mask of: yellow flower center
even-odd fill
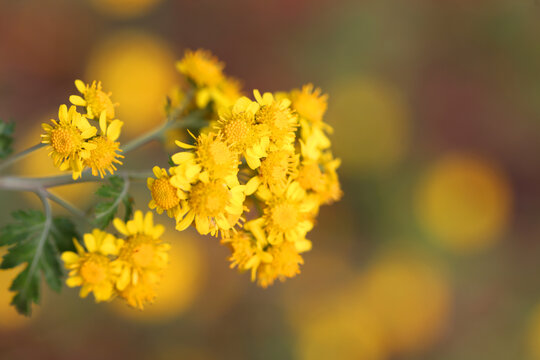
[[[96,148],[90,151],[90,155],[85,164],[92,169],[93,174],[99,173],[103,175],[107,169],[111,174],[116,168],[113,163],[122,163],[117,158],[122,156],[116,153],[119,147],[119,143],[115,142],[104,136],[98,136],[90,141],[90,143],[95,144]]]
[[[105,256],[99,255],[93,255],[87,260],[83,263],[80,269],[80,274],[83,279],[85,283],[92,284],[96,284],[100,283],[106,279],[107,275],[107,271],[106,264],[108,260]]]
[[[134,262],[137,266],[144,267],[148,267],[152,262],[154,258],[155,251],[153,245],[148,243],[143,243],[133,249],[132,258]]]
[[[68,156],[81,147],[83,139],[79,130],[74,127],[59,127],[52,130],[50,135],[50,139],[51,145],[56,152],[63,156]]]
[[[163,210],[168,210],[178,205],[180,200],[177,194],[177,189],[171,185],[168,178],[160,178],[153,181],[151,192],[152,197],[159,207],[160,206]]]
[[[272,208],[271,211],[270,218],[273,224],[279,231],[284,232],[294,229],[297,226],[299,218],[299,211],[297,207],[292,204],[288,203],[281,203]]]
[[[224,212],[230,197],[230,193],[226,185],[221,181],[213,181],[215,182],[206,183],[200,182],[193,187],[191,191],[191,195],[189,199],[189,205],[198,215],[203,216],[214,217]]]
[[[267,124],[271,127],[274,127],[280,130],[287,130],[289,127],[289,109],[284,110],[280,109],[275,105],[268,105],[260,108],[256,116],[258,122],[262,123]]]
[[[208,152],[212,159],[214,163],[219,165],[221,164],[225,164],[231,160],[231,154],[229,149],[225,143],[221,141],[217,141],[209,144]]]
[[[285,151],[277,151],[269,154],[261,163],[260,170],[260,174],[264,182],[271,185],[276,185],[280,183],[285,183],[289,170],[289,159],[290,161],[289,153]]]
[[[240,152],[245,150],[247,144],[251,137],[253,130],[252,126],[249,120],[245,118],[247,116],[242,113],[240,114],[236,114],[234,118],[228,121],[223,127],[223,132],[227,141],[235,146]]]
[[[311,190],[318,191],[324,186],[324,182],[323,175],[317,163],[310,163],[302,166],[299,172],[297,180],[302,187],[306,190]]]
[[[119,258],[129,262],[140,268],[145,268],[151,265],[156,255],[156,248],[155,241],[152,237],[142,234],[137,234],[128,238],[124,246],[120,251]]]

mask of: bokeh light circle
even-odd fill
[[[410,112],[402,93],[395,87],[379,79],[373,78],[361,77],[337,85],[330,93],[328,121],[336,130],[332,138],[336,155],[342,158],[345,170],[354,171],[358,173],[379,173],[387,171],[401,162],[406,155],[408,150],[410,133]]]
[[[512,193],[508,180],[503,172],[486,160],[473,155],[455,153],[444,156],[429,168],[419,183],[416,196],[416,211],[420,224],[429,234],[431,238],[451,250],[458,252],[471,252],[485,248],[491,245],[501,238],[508,225],[511,213]]]
[[[98,80],[102,81],[104,91],[112,91],[112,101],[119,104],[117,108],[117,117],[125,123],[121,133],[131,137],[139,135],[153,128],[164,120],[164,108],[166,96],[174,84],[177,76],[174,66],[175,57],[167,44],[158,37],[143,32],[126,30],[122,32],[109,36],[93,50],[88,63],[86,81]]]

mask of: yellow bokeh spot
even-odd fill
[[[98,10],[105,14],[120,18],[130,18],[140,16],[145,14],[163,0],[89,0],[92,5]]]
[[[528,334],[528,341],[527,345],[528,345],[527,351],[529,355],[529,359],[534,360],[540,360],[540,305],[537,305],[532,314],[529,325]]]
[[[328,113],[324,119],[334,127],[335,132],[332,137],[335,151],[350,170],[363,173],[379,173],[387,171],[397,165],[406,155],[409,146],[410,128],[410,111],[402,93],[390,84],[374,78],[358,78],[339,85],[332,90]]]
[[[372,313],[376,314],[385,331],[385,340],[390,350],[395,353],[417,353],[425,349],[441,337],[449,316],[451,301],[451,294],[449,282],[443,272],[433,263],[421,257],[405,252],[385,253],[377,259],[364,275],[363,284],[363,296]]]
[[[111,306],[120,316],[145,323],[160,322],[170,321],[185,311],[194,301],[199,294],[204,281],[204,277],[202,259],[202,255],[196,238],[192,238],[185,234],[181,236],[171,236],[169,239],[166,234],[162,239],[172,245],[169,254],[169,264],[165,269],[163,277],[157,289],[157,295],[154,303],[147,306],[142,311],[128,307],[123,301],[114,301]]]
[[[116,117],[125,122],[122,133],[130,137],[138,136],[164,121],[164,110],[165,98],[175,82],[177,76],[174,66],[174,57],[168,45],[158,38],[149,34],[135,31],[126,31],[108,37],[92,52],[87,69],[87,77],[89,81],[96,79],[102,81],[104,90],[112,92],[112,101],[119,104],[116,110]]]
[[[70,175],[71,171],[62,172],[58,168],[54,166],[52,158],[47,155],[49,152],[46,147],[34,152],[22,160],[16,163],[14,170],[17,175],[28,177],[40,177],[60,175]],[[78,184],[75,180],[73,185],[67,185],[49,189],[49,191],[71,202],[85,211],[93,198],[93,195],[98,185],[95,183],[82,183]],[[39,143],[41,139],[40,135],[45,132],[36,124],[45,123],[50,123],[49,120],[55,116],[48,115],[40,118],[33,122],[33,127],[24,132],[21,132],[21,138],[16,140],[21,142],[16,145],[16,152],[26,149]],[[32,193],[25,192],[23,196],[36,206],[41,206],[40,200]]]
[[[486,161],[476,157],[463,154],[450,154],[437,161],[426,173],[421,180],[417,190],[416,205],[417,213],[420,223],[434,240],[439,242],[446,247],[457,252],[470,252],[488,247],[498,240],[507,228],[511,211],[512,193],[506,175]]]

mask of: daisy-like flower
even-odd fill
[[[267,156],[267,149],[270,141],[269,132],[266,125],[257,124],[255,120],[255,115],[259,109],[259,105],[245,97],[240,97],[231,108],[221,108],[219,115],[219,120],[216,128],[222,134],[225,141],[232,146],[231,149],[235,152],[244,156],[250,168],[255,169],[260,165],[260,158]]]
[[[125,157],[117,153],[119,151],[123,151],[119,147],[119,142],[116,141],[120,135],[121,127],[123,126],[123,122],[119,120],[113,120],[110,124],[108,123],[105,110],[101,114],[99,122],[101,134],[93,138],[88,142],[93,145],[94,145],[88,157],[85,158],[84,165],[90,167],[94,176],[100,175],[101,179],[105,175],[107,170],[112,175],[117,169],[115,164],[123,164],[119,159]]]
[[[71,95],[69,99],[73,105],[85,107],[87,112],[86,117],[90,119],[97,119],[105,110],[107,119],[111,121],[115,118],[115,106],[110,99],[111,93],[105,93],[102,89],[101,82],[92,81],[92,84],[86,84],[80,80],[75,80],[75,86],[82,95],[82,97],[78,95]]]
[[[151,193],[152,199],[148,205],[150,209],[156,209],[157,213],[160,214],[166,211],[169,217],[174,218],[180,213],[180,201],[185,198],[185,193],[178,188],[172,185],[170,180],[171,178],[166,169],[155,166],[153,172],[156,178],[147,178],[147,186]],[[170,169],[171,175],[175,168]]]
[[[195,221],[195,226],[198,232],[204,235],[209,233],[214,236],[221,232],[226,235],[240,222],[244,208],[243,204],[245,199],[244,186],[239,184],[237,178],[234,176],[226,179],[201,179],[191,187],[190,191],[186,193],[187,199],[182,202],[182,210],[176,220],[177,221],[176,230],[182,231]]]
[[[306,193],[296,181],[293,181],[280,195],[272,193],[261,187],[258,194],[266,203],[263,216],[264,222],[264,228],[267,234],[268,242],[273,245],[281,244],[284,240],[294,242],[304,239],[307,232],[313,228],[313,222],[310,216],[312,212],[318,205],[314,198],[308,197]]]
[[[221,133],[210,132],[206,134],[202,133],[196,139],[196,145],[190,145],[177,141],[176,144],[183,149],[193,150],[193,152],[187,151],[177,153],[172,156],[172,161],[176,164],[181,164],[185,162],[190,162],[199,165],[202,173],[201,176],[213,179],[225,178],[229,176],[233,176],[237,175],[239,162],[237,154],[231,150],[231,145],[225,142]]]
[[[298,174],[296,180],[304,190],[309,191],[319,192],[323,190],[325,185],[325,179],[318,162],[311,160],[307,160],[302,163],[299,169]]]
[[[115,284],[120,296],[127,300],[130,305],[141,308],[145,302],[151,302],[155,296],[155,292],[149,293],[156,285],[168,263],[168,252],[171,246],[160,239],[165,229],[162,225],[154,225],[152,212],[148,212],[143,216],[142,211],[136,211],[133,219],[125,223],[118,218],[114,219],[113,223],[118,232],[126,237],[124,244],[120,250],[117,258],[114,262],[113,266],[118,277]]]
[[[272,256],[272,261],[268,262],[262,262],[258,268],[256,276],[258,285],[265,288],[273,284],[276,279],[278,279],[282,282],[289,278],[293,277],[300,273],[300,267],[304,262],[302,257],[293,243],[289,242],[284,242],[278,245],[270,246],[266,252]]]
[[[321,94],[322,92],[320,88],[314,88],[313,84],[305,84],[301,90],[297,89],[292,90],[290,96],[292,102],[292,106],[301,118],[308,120],[310,122],[318,124],[322,123],[324,115],[327,109],[328,94]]]
[[[286,187],[290,180],[295,178],[298,171],[299,156],[289,149],[285,149],[269,153],[267,157],[263,159],[259,168],[258,169],[258,174],[247,182],[246,187],[246,194],[250,195],[255,192],[260,185],[266,186],[271,192],[280,192]]]
[[[266,125],[269,130],[271,143],[273,149],[278,150],[287,147],[292,148],[295,140],[295,132],[298,125],[298,117],[292,112],[290,107],[291,101],[287,99],[276,100],[272,94],[268,92],[261,95],[258,90],[254,90],[254,95],[256,100],[260,107],[255,116],[257,123]]]
[[[224,64],[217,59],[210,51],[199,49],[195,51],[187,50],[186,51],[183,59],[177,62],[176,66],[178,71],[194,82],[198,87],[213,87],[218,85],[224,78],[223,72]]]
[[[46,133],[42,136],[42,143],[48,144],[51,151],[49,154],[58,168],[63,171],[70,169],[73,171],[73,178],[77,180],[84,168],[84,160],[90,157],[91,153],[96,147],[89,139],[95,136],[98,130],[95,127],[90,125],[87,119],[77,112],[75,106],[71,106],[68,112],[67,105],[60,105],[58,116],[58,121],[51,119],[52,125],[44,124],[42,126]]]
[[[267,263],[273,260],[272,256],[267,252],[263,250],[263,244],[257,240],[252,233],[246,230],[240,230],[232,235],[231,237],[223,238],[221,242],[231,250],[231,256],[228,258],[231,263],[230,267],[233,268],[237,267],[240,272],[251,270],[252,281],[256,280],[257,269],[261,263]],[[248,226],[249,223],[245,225]]]
[[[70,287],[74,287],[81,286],[80,296],[84,298],[92,291],[97,302],[110,300],[114,295],[114,284],[116,280],[116,275],[113,269],[111,260],[109,256],[118,254],[123,242],[112,235],[98,229],[94,229],[93,232],[84,235],[84,241],[87,251],[74,238],[74,242],[77,252],[68,251],[62,253],[61,257],[64,262],[65,267],[70,271],[66,283]]]

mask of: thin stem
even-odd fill
[[[0,172],[14,163],[24,158],[33,152],[45,146],[46,146],[46,144],[40,143],[38,144],[33,146],[23,151],[13,155],[9,157],[3,162],[0,165]]]
[[[37,189],[44,188],[44,189],[76,183],[93,182],[100,182],[112,176],[119,176],[126,177],[133,180],[138,180],[145,179],[152,176],[151,172],[145,171],[120,171],[113,175],[108,175],[103,178],[93,176],[88,172],[84,172],[79,180],[73,180],[71,174],[37,178],[12,176],[0,177],[0,189],[20,191],[31,191],[35,192]]]
[[[46,190],[44,190],[48,198],[66,209],[76,216],[87,221],[88,221],[86,214],[82,211],[66,200]]]

